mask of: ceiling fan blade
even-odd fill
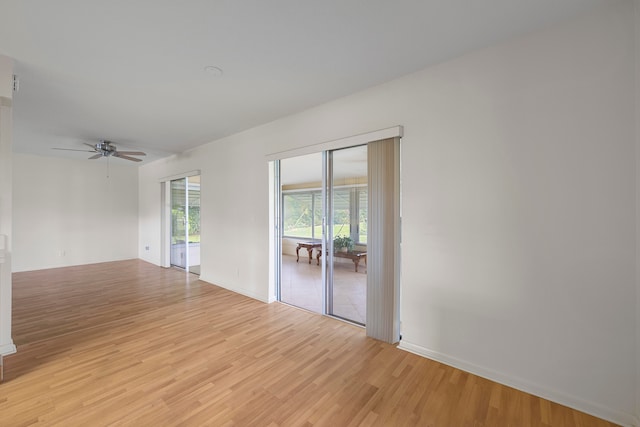
[[[127,151],[117,151],[118,154],[131,155],[147,156],[145,155],[147,154],[143,152]]]
[[[94,144],[84,143],[83,144],[90,147],[94,150],[96,149],[96,146]]]
[[[128,155],[123,155],[119,152],[116,152],[112,155],[115,157],[121,158],[127,160],[138,162],[140,162],[143,160],[137,158],[126,156]]]
[[[97,159],[102,157],[103,155],[101,153],[97,153],[99,154],[96,154],[88,158],[89,159]]]
[[[72,151],[85,152],[95,152],[95,150],[83,150],[75,149],[57,148],[53,148],[51,149],[58,150]]]

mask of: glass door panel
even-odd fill
[[[186,178],[171,181],[171,244],[170,261],[171,265],[186,269],[187,263],[186,243],[187,241],[187,219],[186,196]]]
[[[322,154],[313,154],[280,160],[280,187],[281,243],[279,297],[280,301],[312,311],[323,314],[323,299],[324,293],[323,266],[318,256],[322,249],[323,234],[322,219],[323,215],[322,190]]]
[[[187,177],[188,189],[188,269],[190,273],[200,274],[200,175]]]
[[[330,211],[328,233],[332,249],[329,254],[329,261],[327,290],[328,300],[328,314],[361,324],[365,323],[366,316],[367,248],[366,230],[367,212],[367,146],[359,146],[350,148],[332,151],[329,157],[329,201]]]

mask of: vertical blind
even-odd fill
[[[367,233],[368,243],[366,331],[368,336],[390,343],[398,342],[400,336],[399,313],[400,211],[400,180],[399,165],[400,145],[399,138],[392,138],[368,143],[368,228]]]

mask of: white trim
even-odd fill
[[[4,356],[16,353],[17,351],[16,347],[13,343],[12,340],[10,343],[2,345],[0,348],[0,356]]]
[[[269,248],[268,257],[269,263],[268,304],[278,300],[279,291],[278,286],[280,281],[281,271],[282,240],[280,236],[279,226],[281,213],[279,200],[280,194],[279,161],[269,161],[269,187],[268,191],[269,195]]]
[[[269,154],[266,157],[268,161],[278,160],[326,151],[333,150],[366,144],[373,141],[399,137],[403,136],[403,126],[396,126],[375,131],[347,137],[336,140],[325,142],[283,151]]]
[[[586,401],[559,391],[553,390],[525,380],[509,376],[491,369],[485,368],[463,360],[425,348],[419,345],[408,342],[403,339],[398,346],[399,349],[419,355],[490,380],[525,392],[560,404],[623,426],[640,426],[640,421],[632,414],[620,412],[593,402]]]
[[[171,265],[170,261],[171,241],[171,211],[170,188],[170,181],[164,181],[160,183],[161,185],[161,234],[161,254],[160,265],[165,268],[169,268]]]
[[[195,171],[191,171],[180,174],[170,176],[161,178],[160,177],[159,182],[167,182],[171,181],[185,178],[194,176],[201,175],[201,174],[200,170],[193,170]]]
[[[7,243],[7,236],[3,234],[0,234],[0,264],[5,262],[5,258],[6,260],[8,256]]]
[[[206,283],[210,285],[219,287],[234,293],[242,295],[261,302],[268,304],[275,301],[274,297],[270,296],[265,299],[264,297],[245,290],[234,288],[229,287],[207,279],[209,278],[201,276],[199,280]]]

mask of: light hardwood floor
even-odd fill
[[[163,269],[136,260],[14,274],[13,336],[19,352],[5,359],[5,382],[0,385],[0,426],[52,425],[71,426],[127,425],[138,426],[184,425],[189,426],[373,426],[611,426],[607,422],[403,351],[391,345],[366,338],[362,328],[278,303],[268,305],[197,280],[180,271]]]

